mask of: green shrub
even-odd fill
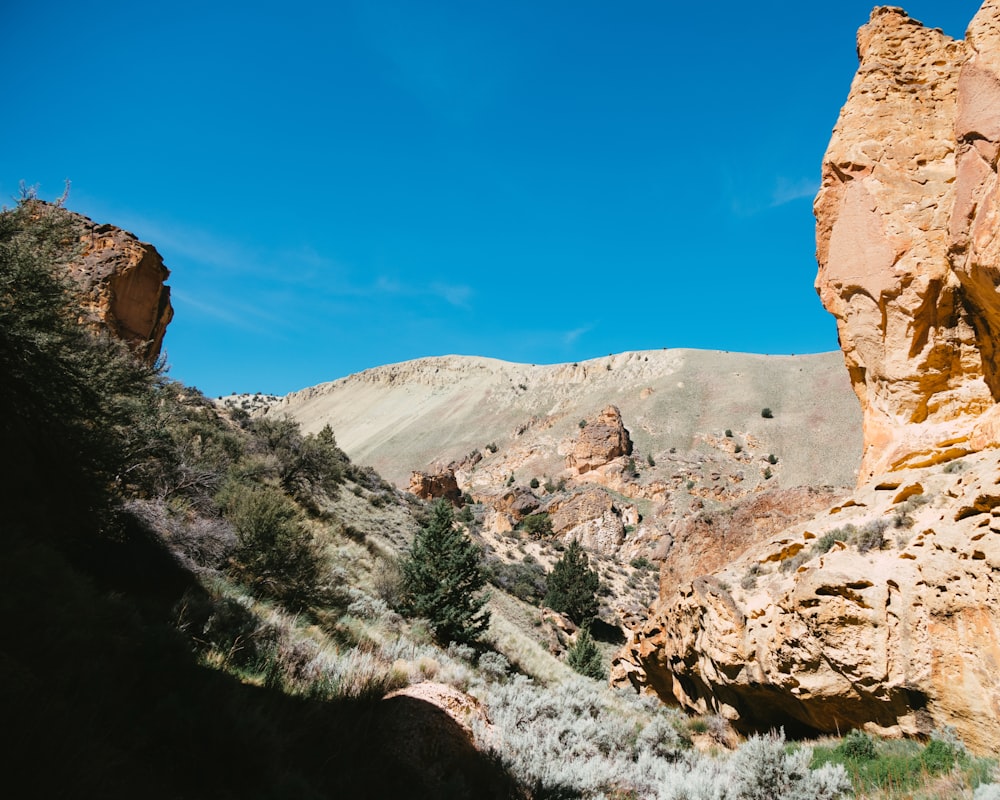
[[[547,579],[547,590],[544,600],[544,604],[556,611],[567,614],[576,624],[581,625],[587,623],[596,616],[598,608],[597,594],[601,584],[597,572],[590,568],[588,557],[575,538],[569,543],[560,559],[555,563]]]
[[[479,670],[487,680],[496,681],[500,681],[504,680],[508,677],[510,670],[510,664],[507,658],[502,654],[491,650],[483,652],[479,657],[478,662]]]
[[[529,487],[532,489],[537,489],[540,485],[538,478],[532,478],[529,483]]]
[[[855,729],[850,731],[836,747],[835,752],[844,758],[856,761],[871,761],[877,757],[876,747],[872,737],[860,730]]]
[[[579,631],[576,639],[567,652],[566,663],[578,673],[590,678],[601,680],[606,676],[599,651],[587,627],[583,626]]]
[[[847,525],[829,531],[815,541],[811,548],[811,555],[819,555],[827,553],[836,541],[845,541],[852,537],[856,532],[856,528],[852,525]]]
[[[890,523],[885,519],[876,519],[868,522],[854,532],[850,539],[850,543],[855,545],[862,554],[872,550],[879,550],[883,547],[885,540],[884,534]]]
[[[761,414],[762,418],[769,419],[773,418],[773,413],[771,409],[766,407],[761,410]]]
[[[551,521],[549,514],[545,512],[537,512],[539,513],[530,514],[523,518],[517,527],[526,533],[531,537],[535,539],[547,538],[551,536],[553,532]]]
[[[320,553],[311,535],[301,522],[298,510],[291,500],[276,488],[268,486],[252,486],[231,482],[224,487],[217,499],[226,517],[236,530],[237,545],[231,558],[230,572],[256,594],[277,599],[293,610],[302,610],[316,603],[322,597],[319,582],[321,568]]]
[[[541,564],[524,562],[520,563],[507,563],[496,559],[486,564],[485,573],[490,583],[524,601],[538,606],[545,596],[547,589],[546,574],[545,569]]]

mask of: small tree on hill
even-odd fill
[[[587,623],[596,616],[598,608],[596,595],[600,585],[599,577],[596,571],[590,568],[588,557],[576,540],[572,540],[561,557],[555,564],[547,579],[547,591],[544,601],[545,605],[568,616],[578,625]]]
[[[605,677],[600,653],[587,627],[581,627],[576,640],[567,652],[567,664],[577,672],[587,677],[599,680]]]
[[[412,616],[427,618],[439,643],[446,644],[453,642],[475,644],[489,625],[489,613],[484,608],[488,597],[481,592],[487,580],[481,567],[481,552],[463,531],[455,527],[452,506],[443,498],[432,505],[428,521],[416,535],[408,557],[402,564],[403,584],[402,610]]]

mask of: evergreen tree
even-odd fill
[[[489,625],[489,614],[484,608],[488,598],[481,591],[487,581],[481,566],[481,552],[462,530],[455,527],[452,506],[442,498],[432,505],[429,520],[416,536],[409,555],[402,565],[403,581],[403,610],[413,616],[427,618],[437,639],[442,644],[453,642],[475,644]]]
[[[597,615],[598,605],[596,595],[600,585],[599,576],[589,565],[589,558],[576,540],[572,540],[563,555],[555,564],[547,579],[547,592],[543,602],[547,606],[570,617],[576,624],[581,625],[588,622]]]
[[[577,672],[585,676],[599,680],[603,679],[605,675],[600,653],[587,627],[583,626],[580,630],[574,643],[567,652],[567,664]]]

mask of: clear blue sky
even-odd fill
[[[70,209],[126,228],[156,245],[170,269],[176,315],[166,339],[172,376],[214,395],[238,391],[286,392],[394,361],[456,352],[533,363],[567,362],[635,349],[691,347],[771,353],[806,353],[837,348],[835,325],[816,299],[812,201],[826,144],[856,67],[855,30],[868,19],[872,0],[745,2],[410,2],[72,3],[2,3],[0,59],[4,76],[0,192],[8,205],[22,179],[53,199],[71,179]],[[961,37],[979,0],[919,0],[906,6],[912,16]]]

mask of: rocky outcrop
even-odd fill
[[[680,585],[720,569],[753,547],[759,545],[775,534],[831,505],[843,492],[827,487],[795,487],[790,489],[774,489],[749,497],[722,510],[704,510],[687,516],[675,524],[669,536],[661,541],[656,557],[660,564],[660,595],[666,598]]]
[[[579,475],[609,464],[615,459],[632,454],[632,443],[629,432],[625,429],[619,409],[615,406],[609,405],[593,420],[584,422],[572,452],[567,457],[567,468]]]
[[[992,451],[966,457],[953,472],[935,467],[897,472],[892,480],[870,483],[845,501],[770,539],[765,546],[717,573],[685,582],[632,637],[612,669],[615,682],[650,687],[666,700],[694,711],[721,713],[743,732],[784,725],[790,733],[842,732],[854,727],[891,735],[925,735],[948,724],[954,726],[965,743],[978,750],[1000,752],[1000,555],[1000,458]]]
[[[625,539],[627,528],[634,528],[638,521],[638,513],[635,505],[623,504],[602,490],[594,488],[584,489],[565,500],[555,502],[548,507],[554,534],[566,541],[576,539],[584,548],[608,555],[616,555]]]
[[[860,66],[825,159],[822,189],[816,201],[820,296],[837,321],[846,363],[864,412],[864,453],[859,482],[853,495],[753,547],[738,561],[681,582],[661,602],[614,663],[613,680],[653,689],[664,699],[691,710],[720,713],[742,732],[783,726],[791,733],[842,732],[854,726],[889,735],[924,735],[949,724],[972,749],[1000,754],[1000,463],[996,349],[1000,325],[996,168],[1000,131],[1000,0],[989,0],[973,20],[965,43],[911,21],[899,8],[878,8],[858,35]]]
[[[82,215],[69,214],[80,231],[80,254],[69,265],[70,274],[79,289],[83,320],[127,342],[137,354],[150,364],[159,357],[167,326],[173,317],[169,288],[164,284],[170,274],[157,250],[151,245],[139,241],[133,234],[111,225],[99,225]]]
[[[967,41],[956,41],[909,18],[900,8],[877,8],[857,36],[860,65],[823,162],[822,187],[816,200],[818,273],[816,287],[826,308],[835,316],[847,366],[864,414],[864,454],[858,480],[862,482],[885,470],[936,463],[1000,443],[997,403],[1000,386],[995,348],[1000,332],[1000,242],[997,238],[997,152],[1000,147],[998,3],[989,0],[973,20]]]
[[[456,505],[460,505],[462,501],[462,492],[459,487],[453,470],[447,469],[436,473],[427,473],[419,471],[414,471],[411,476],[408,491],[420,499],[429,500],[444,498]]]

